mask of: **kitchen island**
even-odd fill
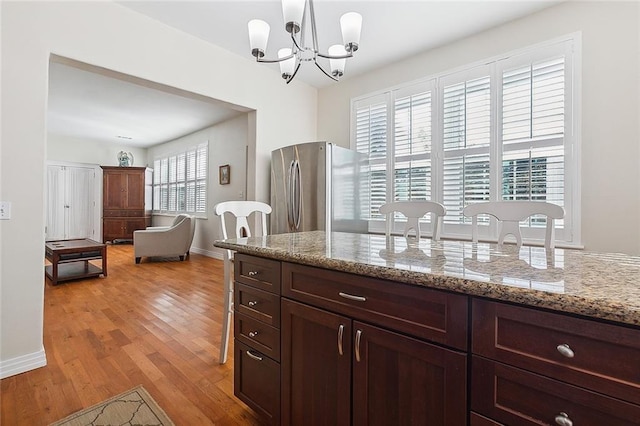
[[[454,241],[419,240],[364,234],[314,232],[218,241],[216,246],[237,251],[235,274],[235,394],[276,424],[419,424],[427,421],[431,424],[638,424],[640,409],[640,258],[621,254],[601,254],[575,250],[523,247]],[[265,385],[282,397],[269,399],[260,394]],[[270,363],[268,368],[259,368],[257,362]],[[263,383],[255,379],[262,373]]]

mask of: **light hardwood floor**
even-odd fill
[[[257,425],[261,422],[250,409],[233,397],[233,347],[231,343],[229,361],[221,366],[218,361],[222,317],[223,273],[221,261],[194,254],[186,261],[164,261],[135,264],[132,245],[109,245],[108,250],[108,277],[72,281],[53,286],[45,279],[44,342],[48,366],[1,380],[0,391],[1,425],[45,425],[141,384],[146,389],[177,425]]]

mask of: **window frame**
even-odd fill
[[[563,228],[556,228],[557,246],[581,247],[580,179],[581,77],[581,33],[577,32],[538,44],[513,51],[438,74],[350,99],[350,147],[356,151],[356,119],[358,108],[369,99],[387,97],[387,126],[386,130],[387,146],[386,154],[387,182],[386,202],[393,201],[394,160],[395,126],[395,98],[410,92],[413,87],[427,86],[436,87],[431,93],[431,199],[443,202],[444,155],[443,138],[443,91],[447,82],[459,80],[465,75],[473,76],[487,72],[490,79],[490,140],[489,153],[490,169],[489,176],[490,200],[502,199],[501,185],[502,179],[503,151],[502,129],[503,87],[502,76],[504,71],[538,61],[546,60],[555,55],[564,57],[564,133],[562,137],[564,177],[564,200],[565,216]],[[442,238],[470,239],[470,224],[456,225],[449,223],[442,226]],[[526,243],[538,244],[544,240],[544,229],[523,227],[522,233]],[[491,219],[480,236],[489,241],[497,241],[497,223]],[[369,218],[369,232],[384,233],[384,220]],[[403,220],[394,220],[393,231],[400,232],[404,224]],[[526,141],[517,143],[534,150],[539,146]],[[557,146],[548,138],[541,145]],[[426,218],[424,228],[429,233],[430,224]]]

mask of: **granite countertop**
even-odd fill
[[[492,244],[461,241],[443,241],[398,237],[387,238],[383,235],[340,233],[326,233],[322,231],[307,232],[215,241],[214,245],[248,254],[422,286],[517,303],[640,326],[640,257],[622,254],[600,253],[568,249],[547,250],[542,247],[523,246],[519,251],[514,245],[506,244],[502,247]]]

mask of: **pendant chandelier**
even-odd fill
[[[333,45],[328,48],[327,54],[321,53],[318,47],[315,17],[313,0],[282,0],[282,6],[286,31],[290,34],[292,42],[291,48],[283,48],[278,50],[278,59],[265,59],[265,55],[270,29],[269,23],[257,19],[251,20],[248,24],[251,52],[258,62],[269,63],[279,63],[282,76],[288,85],[296,75],[302,62],[312,62],[328,77],[337,81],[344,73],[346,59],[353,57],[353,53],[358,49],[362,22],[362,16],[355,12],[349,12],[340,17],[340,23],[343,41],[343,45]],[[312,47],[305,46],[305,21],[307,17],[307,10],[311,29]],[[318,62],[318,57],[329,59],[330,67],[330,72],[326,71]]]

